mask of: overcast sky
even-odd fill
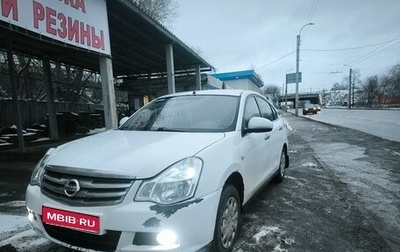
[[[185,43],[199,52],[202,57],[215,67],[217,73],[253,69],[260,74],[265,84],[283,85],[286,72],[295,72],[296,64],[296,37],[302,26],[310,22],[316,25],[304,27],[301,33],[300,70],[303,74],[303,81],[300,85],[300,92],[318,91],[324,89],[330,89],[335,82],[341,83],[344,78],[348,78],[350,66],[359,70],[361,80],[374,75],[380,76],[387,73],[389,69],[400,62],[400,0],[200,0],[177,0],[179,7],[179,16],[173,24],[171,31]],[[289,84],[289,93],[295,90],[295,84]]]

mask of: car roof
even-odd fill
[[[174,97],[178,96],[197,95],[222,95],[235,96],[239,96],[251,94],[256,94],[260,95],[259,93],[252,91],[247,90],[227,89],[217,89],[215,90],[197,90],[191,91],[179,92],[162,96],[162,97],[159,98]]]

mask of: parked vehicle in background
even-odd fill
[[[255,92],[235,90],[216,90],[179,93],[160,97],[142,108],[128,119],[116,130],[111,130],[71,142],[49,151],[36,166],[26,193],[26,203],[31,223],[35,230],[54,242],[76,249],[86,249],[108,251],[194,251],[210,246],[216,251],[231,251],[239,231],[242,207],[268,182],[273,178],[278,182],[282,181],[289,163],[288,154],[287,126],[275,109],[264,97]]]
[[[317,114],[317,109],[315,105],[311,103],[305,103],[303,107],[303,115],[310,114]]]

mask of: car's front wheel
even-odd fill
[[[279,183],[283,181],[285,175],[286,159],[286,154],[285,149],[282,149],[280,158],[279,167],[278,171],[274,179],[275,181],[275,182]]]
[[[240,225],[241,215],[240,211],[241,205],[239,196],[238,192],[234,186],[230,185],[226,185],[222,191],[218,209],[215,229],[214,234],[213,247],[215,251],[221,252],[225,252],[232,251],[234,243],[237,237]]]

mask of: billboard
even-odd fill
[[[106,0],[0,0],[0,20],[17,26],[58,41],[85,49],[109,55],[111,54],[107,13]]]

